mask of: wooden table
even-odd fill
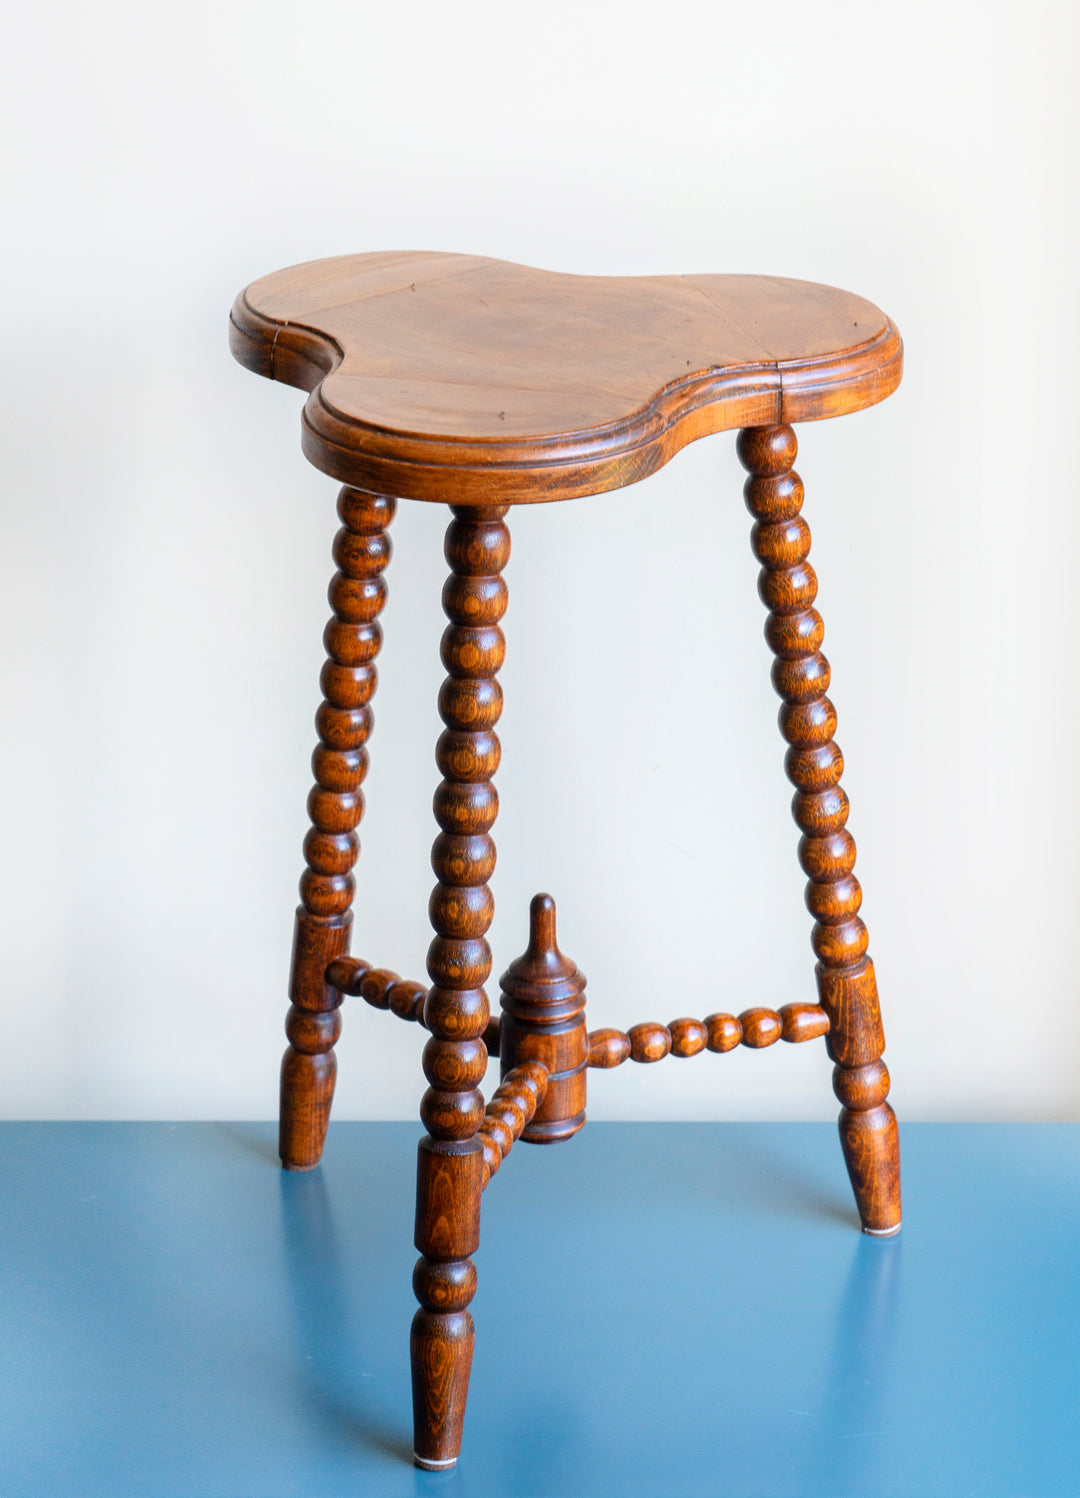
[[[588,1069],[825,1037],[841,1107],[840,1138],[865,1232],[889,1236],[900,1229],[899,1151],[878,1001],[850,833],[816,591],[792,424],[848,413],[886,398],[902,378],[902,344],[894,324],[870,302],[831,288],[778,278],[726,275],[601,278],[558,275],[472,255],[397,252],[348,256],[293,267],[253,283],[233,305],[231,351],[248,369],[305,389],[302,448],[315,465],[342,483],[317,735],[295,938],[281,1087],[280,1156],[288,1170],[309,1170],[320,1162],[334,1088],[341,999],[351,993],[428,1029],[418,1162],[412,1363],[416,1464],[430,1469],[452,1467],[459,1453],[471,1361],[481,1194],[517,1139],[554,1143],[584,1126]],[[816,954],[817,1002],[587,1031],[583,973],[558,950],[552,897],[532,900],[529,949],[503,974],[500,1018],[489,1011],[491,893],[503,658],[510,506],[583,497],[643,480],[694,438],[736,427],[745,485],[780,712]],[[399,498],[448,503],[441,710],[430,918],[436,934],[427,954],[427,982],[410,981],[348,953],[354,877],[390,545],[388,530]],[[502,1081],[487,1105],[480,1089],[491,1049],[499,1052]]]

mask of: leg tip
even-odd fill
[[[900,1220],[893,1226],[881,1228],[863,1227],[862,1231],[869,1236],[886,1237],[891,1237],[896,1235],[901,1231],[902,1222]]]
[[[442,1460],[435,1460],[421,1457],[414,1452],[413,1457],[415,1466],[423,1470],[438,1471],[443,1471],[451,1469],[456,1465],[458,1458],[454,1457]]]
[[[294,1173],[306,1173],[317,1169],[320,1163],[319,1160],[309,1164],[299,1163],[294,1163],[282,1158],[281,1165],[284,1170]]]

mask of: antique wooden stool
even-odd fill
[[[342,998],[350,993],[426,1028],[416,1219],[415,1315],[411,1339],[416,1463],[432,1470],[453,1466],[459,1452],[474,1336],[471,1314],[481,1194],[518,1137],[541,1144],[568,1138],[585,1124],[587,1069],[824,1036],[834,1065],[841,1143],[865,1232],[887,1236],[900,1228],[899,1154],[879,1008],[857,880],[823,642],[792,424],[851,412],[886,398],[902,378],[902,343],[893,323],[869,302],[828,287],[777,278],[731,275],[595,278],[547,273],[477,256],[381,252],[303,264],[257,281],[238,297],[231,316],[231,351],[246,368],[310,392],[303,413],[302,449],[314,465],[341,482],[326,651],[295,937],[281,1086],[280,1155],[286,1169],[307,1170],[319,1163],[333,1095]],[[529,948],[502,976],[501,1018],[489,1015],[491,893],[501,692],[509,506],[587,496],[643,480],[692,439],[736,427],[745,485],[780,714],[813,926],[818,1002],[587,1032],[583,973],[558,951],[551,897],[532,900]],[[441,712],[430,918],[436,934],[427,953],[427,983],[410,981],[348,954],[358,839],[390,544],[387,531],[399,497],[449,504]],[[491,1051],[498,1050],[502,1080],[487,1107],[480,1089]]]

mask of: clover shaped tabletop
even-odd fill
[[[777,277],[729,274],[602,277],[554,273],[478,256],[430,252],[377,252],[309,262],[259,279],[238,296],[231,315],[230,342],[235,357],[250,370],[310,392],[303,414],[303,451],[317,467],[347,484],[396,496],[465,504],[496,505],[577,497],[632,484],[664,465],[687,442],[722,429],[792,423],[844,414],[881,401],[897,387],[902,373],[902,345],[896,326],[875,305],[828,286]]]

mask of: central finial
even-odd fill
[[[526,952],[511,964],[507,976],[533,984],[557,984],[571,982],[584,987],[584,980],[575,963],[561,954],[557,943],[555,902],[549,894],[541,893],[534,896],[530,904],[529,942]]]
[[[545,893],[537,893],[530,902],[530,932],[529,951],[535,954],[543,950],[557,950],[556,931],[556,907],[552,897]]]
[[[557,943],[555,902],[549,894],[539,893],[530,902],[529,944],[525,953],[512,962],[501,978],[500,1062],[502,1076],[525,1061],[540,1061],[552,1075],[545,1097],[521,1137],[528,1142],[550,1142],[570,1136],[584,1124],[588,1042],[585,1027],[585,976],[573,961],[560,952]]]

